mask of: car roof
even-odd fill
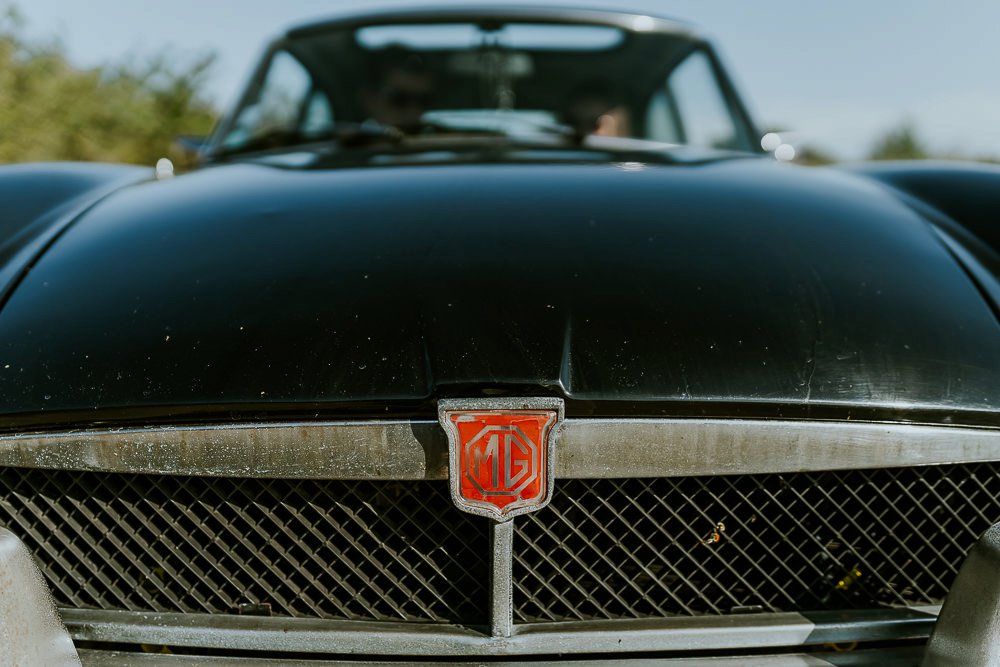
[[[670,18],[635,12],[570,6],[488,5],[479,6],[444,5],[429,4],[415,7],[385,7],[371,10],[338,14],[327,18],[296,25],[285,32],[285,37],[293,37],[334,28],[390,23],[429,23],[441,21],[454,22],[478,22],[491,20],[534,22],[562,22],[609,25],[636,32],[682,34],[695,38],[701,37],[691,24]]]

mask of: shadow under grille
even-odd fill
[[[60,607],[201,613],[271,613],[284,616],[340,619],[486,623],[488,524],[454,508],[446,482],[415,481],[401,482],[233,479],[0,468],[0,522],[21,538],[35,555]]]
[[[514,547],[514,618],[518,622],[865,608],[941,603],[965,555],[983,531],[1000,519],[1000,463],[809,473],[681,478],[601,480],[557,480],[551,505],[545,510],[516,519]]]

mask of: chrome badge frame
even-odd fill
[[[469,513],[490,518],[499,522],[507,521],[517,516],[542,509],[551,501],[555,479],[555,443],[564,419],[564,401],[558,398],[537,398],[524,398],[442,399],[438,405],[439,422],[448,436],[449,482],[452,500],[459,509]],[[541,442],[535,443],[546,454],[540,471],[544,476],[544,489],[541,496],[527,501],[518,501],[501,508],[492,503],[467,498],[462,494],[461,484],[464,471],[460,470],[460,449],[463,445],[458,428],[452,418],[453,414],[458,416],[491,413],[499,415],[506,413],[527,413],[549,412],[553,414],[541,430]]]

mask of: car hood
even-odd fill
[[[174,414],[198,406],[292,406],[365,405],[371,413],[401,405],[429,406],[437,396],[519,393],[564,395],[569,411],[696,412],[714,404],[883,406],[888,408],[993,411],[1000,397],[1000,338],[994,313],[927,223],[877,184],[833,170],[808,170],[750,159],[692,165],[608,164],[493,164],[294,170],[250,163],[216,166],[170,180],[129,187],[100,202],[69,228],[33,267],[0,312],[0,411],[22,415],[168,407]]]

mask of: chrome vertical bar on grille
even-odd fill
[[[513,585],[512,580],[514,519],[504,522],[492,523],[490,529],[490,538],[492,553],[492,563],[490,575],[490,627],[492,637],[510,637],[513,627]]]

